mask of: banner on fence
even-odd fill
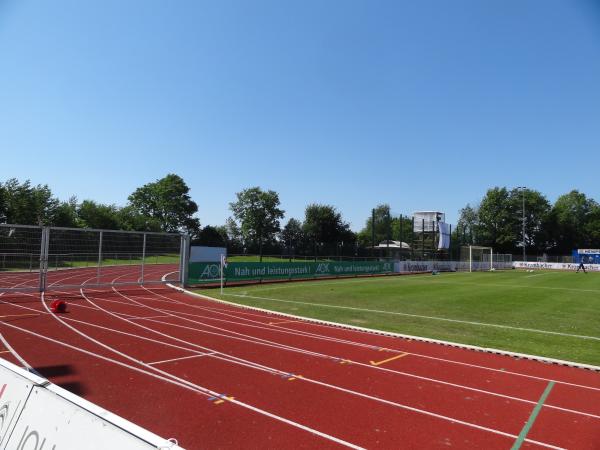
[[[398,273],[409,273],[430,272],[435,270],[440,271],[455,271],[457,267],[457,261],[412,261],[408,260],[406,261],[398,261],[394,263],[394,271]]]
[[[270,262],[266,263],[254,262],[230,262],[224,269],[224,278],[228,281],[266,280],[273,279],[293,279],[346,276],[368,275],[392,273],[394,269],[392,262],[341,262],[325,261],[323,262]],[[190,263],[188,281],[193,284],[198,283],[217,282],[220,277],[220,262],[213,262],[209,263]]]
[[[558,263],[536,262],[513,262],[513,267],[519,269],[544,269],[572,271],[577,271],[579,264],[569,263]],[[585,264],[585,269],[589,271],[600,271],[600,264]]]

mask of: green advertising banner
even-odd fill
[[[266,263],[254,262],[230,262],[224,270],[224,280],[233,282],[237,281],[310,278],[365,275],[393,273],[393,262],[338,262],[325,262],[270,262]],[[194,262],[189,264],[189,273],[188,282],[192,284],[203,283],[214,283],[220,279],[220,262],[209,263],[203,262]]]

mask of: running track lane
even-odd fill
[[[151,334],[157,342],[140,344],[138,337],[113,334],[81,323],[77,326],[102,342],[123,346],[142,361],[149,353],[173,359],[175,349],[164,344],[181,345],[182,360],[158,363],[170,373],[212,385],[220,392],[235,392],[266,409],[271,408],[339,433],[363,446],[434,448],[451,444],[463,448],[509,448],[514,440],[485,431],[478,442],[480,430],[465,432],[456,424],[407,410],[398,411],[398,404],[428,411],[447,407],[454,417],[485,416],[484,426],[497,425],[500,432],[517,435],[533,408],[533,404],[488,394],[477,387],[470,390],[448,385],[448,380],[440,380],[440,374],[477,371],[491,378],[489,392],[502,393],[502,385],[510,385],[509,395],[519,394],[512,385],[520,386],[522,399],[535,403],[550,376],[562,380],[557,386],[573,390],[567,398],[579,393],[575,411],[544,407],[527,437],[556,445],[564,445],[561,441],[549,442],[547,438],[558,439],[544,431],[537,437],[532,437],[541,424],[548,422],[550,431],[556,428],[553,422],[560,421],[577,438],[568,442],[569,448],[594,448],[597,436],[580,423],[597,427],[598,422],[585,407],[598,403],[588,397],[598,392],[598,377],[589,377],[590,372],[561,368],[496,356],[339,329],[305,323],[270,324],[278,317],[211,302],[205,302],[165,289],[130,289],[116,292],[111,296],[91,290],[87,294],[97,306],[77,300],[69,318],[91,321],[149,339]],[[358,364],[366,358],[394,355],[393,351],[412,353],[384,364],[394,369],[377,370]],[[412,373],[421,366],[418,361],[440,365],[429,380],[416,380],[390,370]],[[73,339],[81,346],[90,346],[89,342],[46,319],[42,322],[63,339]],[[198,345],[216,348],[221,354],[189,357]],[[276,372],[307,373],[312,381],[285,379]],[[112,314],[118,311],[124,316],[150,317],[125,321],[98,309],[105,308],[109,303]],[[311,353],[330,354],[353,361],[352,364]],[[467,385],[471,375],[462,375],[456,384]],[[231,357],[244,358],[248,365],[231,362]],[[153,332],[132,324],[139,321]],[[185,446],[186,440],[172,429]],[[298,442],[290,435],[289,446]],[[223,406],[233,409],[234,404],[226,402]],[[129,277],[125,272],[114,278]],[[547,403],[552,402],[553,390]],[[473,425],[480,417],[473,417]]]

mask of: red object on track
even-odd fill
[[[67,304],[65,301],[57,299],[51,302],[50,307],[51,311],[55,313],[62,313],[66,312],[67,308]]]

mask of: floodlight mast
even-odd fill
[[[526,253],[525,238],[525,193],[526,187],[522,186],[520,186],[516,189],[520,189],[522,193],[522,236],[523,258],[523,262],[527,261]]]

